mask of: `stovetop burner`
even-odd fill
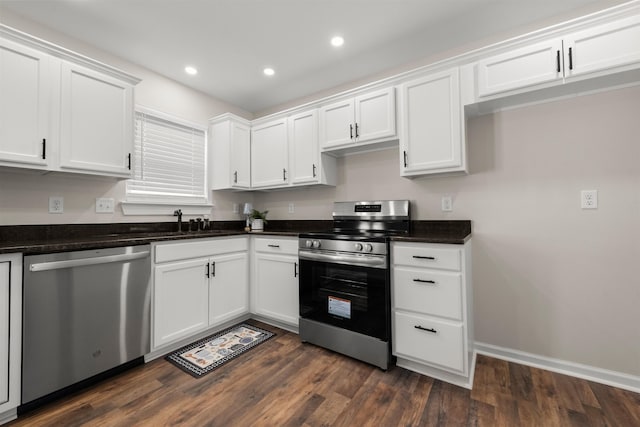
[[[408,234],[410,227],[409,200],[397,201],[371,201],[349,202],[335,202],[333,216],[334,220],[333,229],[329,230],[301,234],[300,239],[321,239],[386,242],[389,236]]]

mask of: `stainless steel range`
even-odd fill
[[[409,201],[405,200],[381,201],[335,202],[333,215],[334,229],[329,231],[301,234],[299,244],[300,275],[299,280],[300,310],[299,334],[302,341],[312,343],[366,362],[387,370],[391,359],[391,328],[389,252],[389,236],[408,233],[410,228]]]

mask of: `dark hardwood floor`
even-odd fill
[[[640,394],[562,375],[482,356],[478,357],[474,387],[471,391],[396,367],[384,372],[377,368],[308,344],[301,344],[297,335],[261,323],[250,321],[260,327],[277,332],[277,336],[235,359],[202,378],[196,379],[162,359],[140,366],[72,395],[23,415],[9,426],[344,426],[640,426]]]

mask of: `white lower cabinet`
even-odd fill
[[[472,299],[470,266],[471,258],[471,242],[461,245],[435,244],[399,242],[392,242],[392,330],[393,354],[398,358],[396,365],[468,388],[472,388],[475,360],[473,349]]]
[[[155,244],[154,251],[153,339],[152,344],[153,350],[249,313],[248,292],[248,237],[243,237],[219,239],[199,239],[186,242]]]
[[[252,294],[252,312],[269,320],[273,320],[297,328],[299,315],[298,282],[298,258],[297,254],[298,244],[298,238],[274,238],[262,237],[254,239]]]
[[[209,285],[209,325],[212,326],[218,325],[247,313],[249,312],[249,307],[248,256],[248,252],[240,252],[231,254],[215,256],[211,258],[211,275]]]
[[[208,309],[209,279],[206,275],[206,270],[209,258],[199,258],[191,260],[172,262],[155,266],[154,271],[154,347],[158,347],[171,342],[191,335],[206,328],[208,323]]]
[[[17,417],[16,408],[20,405],[21,384],[20,386],[21,364],[22,309],[22,254],[13,254],[9,255],[0,255],[0,425]]]

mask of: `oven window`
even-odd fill
[[[390,320],[389,314],[390,310],[389,301],[388,270],[304,260],[300,260],[300,276],[299,280],[300,294],[300,316],[309,319],[347,329],[385,340],[389,338]]]

